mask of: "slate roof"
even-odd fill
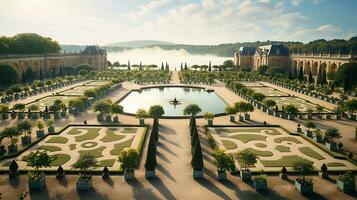
[[[276,55],[283,56],[289,56],[289,53],[288,48],[282,45],[278,44],[273,44],[271,45],[267,45],[261,46],[257,48],[257,53],[261,54],[265,52],[266,52],[268,56],[278,56]]]
[[[254,47],[240,47],[239,49],[239,53],[242,55],[254,55],[256,50]]]

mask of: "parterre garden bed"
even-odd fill
[[[219,148],[223,149],[234,156],[240,151],[247,150],[255,153],[258,157],[258,162],[252,169],[252,171],[278,172],[284,166],[291,170],[294,163],[298,161],[304,161],[313,163],[314,168],[318,170],[324,162],[328,166],[330,171],[338,171],[357,170],[357,166],[347,160],[335,158],[308,141],[298,135],[291,135],[283,129],[279,127],[221,127],[209,127],[208,130],[214,139]]]
[[[316,112],[316,107],[319,105],[316,105],[306,100],[296,97],[267,97],[265,98],[271,100],[275,101],[280,110],[281,108],[282,110],[282,106],[286,106],[287,105],[292,104],[297,107],[300,112],[307,112],[308,109],[312,109],[315,114]],[[321,112],[326,112],[331,113],[331,111],[325,109]]]
[[[278,96],[276,97],[283,96],[289,96],[289,95],[276,89],[269,87],[263,86],[265,87],[247,87],[250,89],[254,90],[256,92],[261,93],[268,97],[269,96]]]
[[[118,158],[119,153],[126,148],[132,148],[136,149],[140,152],[141,148],[146,132],[146,128],[142,126],[135,127],[117,126],[112,126],[108,127],[102,126],[70,126],[58,135],[51,135],[21,154],[16,159],[20,170],[32,170],[27,164],[26,159],[32,152],[39,150],[42,151],[47,151],[49,155],[55,156],[55,160],[51,164],[50,170],[56,170],[60,164],[65,170],[73,170],[72,166],[81,155],[88,154],[94,155],[99,162],[99,167],[95,170],[100,170],[106,166],[112,171],[117,171],[121,170]],[[7,170],[9,162],[14,159],[6,159],[1,161],[0,162],[0,170]]]

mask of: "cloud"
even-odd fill
[[[293,35],[292,33],[291,38],[295,38],[295,39],[307,42],[308,41],[324,38],[325,39],[333,39],[337,37],[339,38],[341,37],[343,32],[341,28],[338,26],[333,25],[329,24],[324,24],[326,25],[322,25],[314,29],[315,28],[307,29],[303,29],[296,31]]]
[[[291,2],[293,6],[297,7],[302,1],[303,0],[292,0]]]
[[[172,1],[170,0],[154,0],[147,3],[139,6],[139,10],[128,13],[124,15],[126,17],[131,20],[135,21],[139,21],[141,20],[148,15],[152,13],[156,10],[170,3]]]

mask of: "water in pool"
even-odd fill
[[[143,89],[139,92],[140,91],[133,91],[124,99],[118,104],[122,105],[124,108],[124,112],[129,113],[135,114],[138,109],[142,108],[147,110],[153,105],[160,105],[164,108],[165,112],[165,116],[183,116],[183,110],[187,105],[192,104],[197,104],[201,108],[202,112],[197,115],[202,115],[206,112],[211,112],[215,114],[224,113],[224,109],[226,105],[224,101],[213,92],[208,92],[203,89],[199,88],[181,87],[158,87],[156,88],[151,88]],[[170,103],[175,97],[179,102],[180,100],[180,104],[174,105]]]

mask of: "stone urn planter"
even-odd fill
[[[29,189],[32,190],[41,190],[45,187],[46,183],[46,178],[44,174],[41,174],[36,177],[29,177],[28,184]]]
[[[227,175],[225,170],[217,170],[217,180],[219,181],[223,181],[227,179]]]
[[[208,119],[207,122],[208,126],[213,126],[213,119]]]
[[[119,122],[119,117],[118,116],[114,116],[113,118],[113,122]]]
[[[155,170],[156,169],[152,170],[145,169],[145,177],[148,178],[155,178],[156,176]]]
[[[31,136],[27,135],[21,137],[21,141],[23,146],[31,143]]]
[[[243,182],[244,181],[250,181],[251,179],[251,172],[248,170],[241,170],[240,172],[240,176]]]
[[[40,129],[42,130],[37,130],[36,133],[37,138],[40,138],[44,136],[44,130]]]
[[[295,179],[295,184],[294,182],[295,188],[300,192],[298,193],[304,194],[308,194],[313,192],[313,184],[311,183],[304,182],[303,185],[299,179]]]
[[[311,130],[306,130],[305,133],[306,136],[312,138],[313,136],[313,134]]]
[[[337,188],[344,192],[351,192],[355,191],[355,183],[353,182],[344,182],[338,179],[337,178],[336,184]]]
[[[17,144],[12,144],[8,146],[8,149],[9,153],[13,153],[17,152]]]
[[[244,119],[246,120],[250,120],[250,114],[244,114]]]
[[[332,151],[337,151],[337,144],[336,143],[331,141],[331,142],[328,141],[327,140],[325,144],[328,149]]]
[[[54,133],[55,131],[55,127],[51,126],[52,127],[48,127],[48,133]]]
[[[92,177],[90,176],[82,176],[77,180],[76,185],[77,190],[87,190],[87,191],[92,189]]]
[[[230,122],[235,122],[235,116],[231,115],[229,118],[230,120]]]
[[[131,180],[135,179],[135,173],[134,169],[125,169],[124,172],[124,179],[127,180]]]
[[[139,119],[139,123],[140,125],[144,125],[145,123],[145,119],[141,118],[143,119]]]
[[[262,180],[253,178],[253,182],[255,190],[258,191],[262,191],[267,190],[268,187],[267,182],[266,180]]]
[[[198,179],[203,178],[203,170],[193,170],[193,177],[194,179]]]

